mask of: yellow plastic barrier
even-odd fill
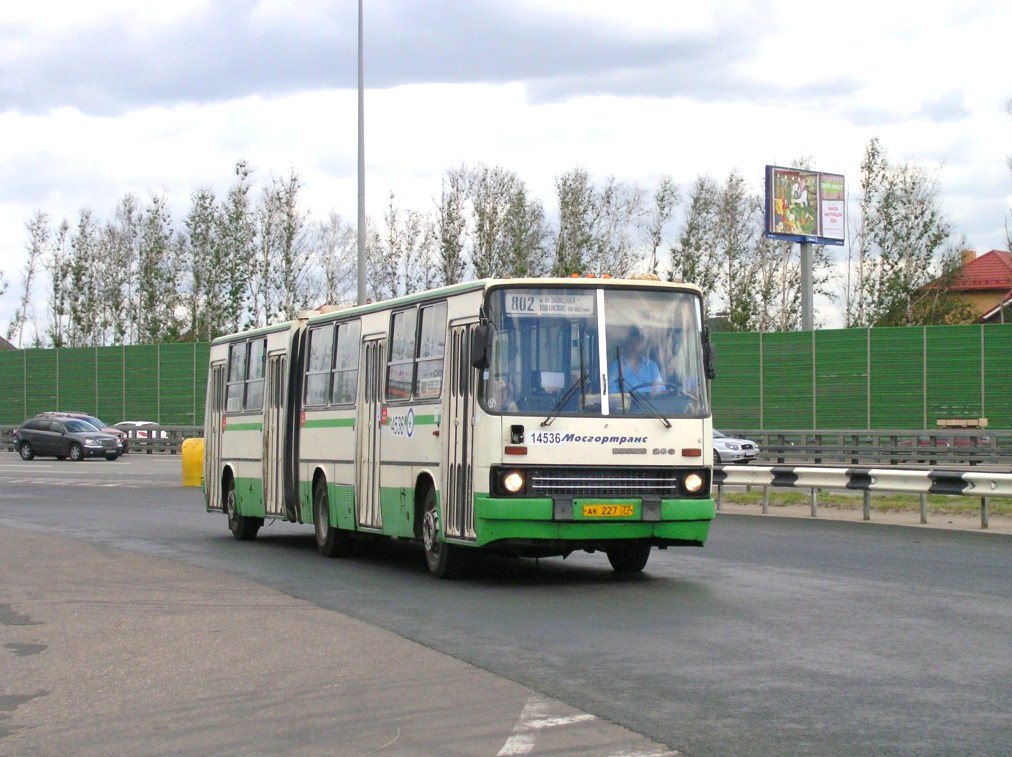
[[[181,448],[182,452],[182,470],[183,486],[201,487],[203,483],[203,472],[204,438],[189,438],[183,440]]]

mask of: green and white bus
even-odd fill
[[[712,431],[707,379],[713,375],[700,290],[690,284],[602,278],[478,280],[377,303],[328,312],[215,340],[211,347],[205,423],[205,494],[207,511],[223,511],[237,540],[253,539],[266,519],[312,524],[321,554],[347,557],[358,539],[402,539],[421,543],[430,571],[440,578],[455,575],[471,550],[484,549],[521,557],[565,556],[577,550],[604,552],[616,572],[643,570],[652,547],[703,546],[716,509],[711,495]]]

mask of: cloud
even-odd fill
[[[147,17],[133,9],[113,8],[65,25],[41,26],[15,21],[0,25],[0,65],[8,73],[0,79],[0,109],[40,114],[54,108],[73,107],[86,114],[115,115],[137,108],[185,103],[211,103],[253,95],[270,96],[294,91],[357,87],[357,14],[352,3],[255,3],[244,0],[219,1],[192,5],[169,17]],[[521,5],[490,0],[434,0],[424,3],[404,1],[366,4],[365,61],[370,89],[382,89],[418,83],[528,82],[534,102],[553,102],[585,95],[704,96],[731,91],[736,65],[744,62],[757,42],[751,32],[759,8],[744,4],[695,20],[673,5],[651,4],[651,12],[661,16],[656,24],[617,24],[614,19],[553,6]]]

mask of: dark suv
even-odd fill
[[[117,436],[99,431],[91,424],[81,419],[65,417],[36,417],[24,422],[14,433],[15,446],[22,459],[31,460],[37,456],[47,456],[78,461],[88,457],[104,456],[107,460],[116,460],[121,453],[121,445]]]
[[[49,411],[36,414],[37,419],[45,417],[58,419],[75,418],[85,421],[104,433],[115,435],[119,438],[121,447],[120,454],[125,454],[128,452],[129,442],[128,436],[125,431],[114,426],[111,426],[100,419],[82,412],[64,412]]]

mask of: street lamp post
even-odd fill
[[[360,306],[366,303],[366,235],[365,212],[364,120],[364,68],[363,45],[363,0],[359,0],[358,5],[358,195],[357,238],[357,302]]]

